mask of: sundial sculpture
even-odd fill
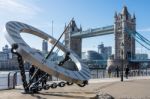
[[[21,71],[22,79],[25,92],[35,92],[39,91],[43,88],[37,86],[42,82],[42,79],[44,79],[49,75],[52,75],[65,81],[67,82],[61,82],[58,84],[54,83],[50,85],[45,86],[44,89],[55,88],[58,86],[63,87],[66,85],[64,84],[72,85],[70,84],[75,83],[81,87],[85,86],[90,78],[90,72],[88,66],[84,64],[78,56],[71,50],[66,48],[59,40],[61,38],[65,31],[62,34],[58,40],[38,29],[26,24],[19,22],[15,21],[11,21],[6,24],[6,28],[7,32],[5,36],[6,36],[7,41],[12,45],[12,52],[16,54],[18,57],[19,66]],[[47,60],[48,57],[49,57],[53,50],[50,50],[52,51],[50,51],[47,57],[45,57],[40,54],[34,49],[29,46],[22,38],[20,34],[21,32],[32,34],[46,40],[53,45],[53,48],[54,50],[54,47],[57,47],[65,53],[69,53],[68,56],[75,64],[77,68],[77,70],[75,71],[69,70],[60,66],[52,61]],[[45,73],[45,75],[41,78],[35,83],[36,82],[30,81],[29,84],[26,80],[25,74],[23,66],[23,61],[26,61],[30,63],[40,70],[44,71]],[[37,70],[34,74],[36,75]]]

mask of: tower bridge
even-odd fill
[[[126,6],[124,6],[122,11],[121,13],[117,13],[117,11],[114,15],[114,25],[106,26],[98,28],[85,30],[86,31],[82,31],[82,27],[78,28],[74,19],[72,20],[71,21],[67,30],[66,29],[65,38],[65,43],[66,47],[67,47],[73,50],[80,56],[81,56],[82,46],[82,39],[85,38],[97,36],[107,35],[110,34],[114,34],[115,36],[115,57],[116,59],[120,59],[121,57],[120,55],[122,48],[124,52],[124,54],[134,54],[130,56],[134,56],[135,52],[135,42],[134,38],[129,36],[126,30],[128,30],[132,32],[135,32],[136,30],[136,19],[134,13],[131,17],[131,15],[128,11]],[[121,47],[122,42],[124,44],[124,48]],[[123,55],[124,59],[126,55]]]
[[[122,75],[121,73],[122,78],[121,81],[123,81],[123,73],[124,65],[132,67],[134,64],[138,64],[144,62],[150,61],[148,60],[136,60],[134,59],[135,53],[135,41],[139,41],[140,40],[149,45],[150,47],[150,41],[142,36],[138,33],[136,31],[136,20],[135,15],[131,16],[131,15],[128,11],[126,6],[125,6],[122,11],[121,13],[115,13],[114,19],[115,21],[114,25],[102,27],[101,28],[89,29],[85,31],[82,31],[82,27],[78,28],[73,18],[69,24],[68,24],[64,31],[60,36],[58,40],[45,33],[38,29],[26,24],[19,22],[15,21],[11,21],[6,24],[6,28],[7,32],[6,34],[6,38],[8,41],[12,46],[11,52],[17,56],[18,61],[24,89],[26,93],[32,93],[37,92],[43,89],[55,88],[58,86],[63,88],[66,84],[69,85],[76,83],[78,86],[83,87],[88,84],[88,80],[90,79],[90,72],[88,66],[82,62],[79,58],[73,51],[69,50],[70,49],[74,50],[79,56],[81,56],[82,46],[82,38],[86,38],[91,37],[112,34],[114,34],[115,38],[115,53],[114,57],[111,57],[107,62],[109,69],[115,69],[113,68],[114,66],[116,70],[116,66],[122,68]],[[36,50],[32,48],[24,41],[20,35],[23,32],[31,34],[32,34],[41,38],[47,41],[53,45],[53,46],[49,53],[45,56],[41,54]],[[63,60],[58,63],[59,62],[56,63],[52,61],[47,61],[56,46],[64,53],[66,54]],[[32,66],[38,68],[37,70],[33,72],[33,75],[28,83],[26,80],[26,77],[24,67],[24,61],[26,61],[32,64]],[[39,85],[42,83],[46,81],[49,75],[54,75],[54,76],[66,81],[66,82],[55,83],[51,84],[45,84],[41,86]],[[45,72],[36,82],[33,82],[33,81],[41,70]],[[65,46],[61,43],[59,41],[64,34],[65,34]],[[73,69],[63,68],[66,67],[69,66],[73,67]],[[144,46],[142,47],[149,48],[145,46],[141,43]]]
[[[115,33],[114,32],[114,25],[110,25],[110,26],[101,27],[99,28],[89,29],[85,31],[81,31],[77,32],[71,34],[71,37],[76,38],[86,38],[90,37],[99,36],[111,34]]]
[[[135,14],[131,15],[128,11],[127,7],[125,6],[124,6],[121,13],[119,13],[115,12],[114,17],[114,25],[106,26],[98,28],[89,29],[84,31],[83,32],[82,27],[78,28],[74,19],[73,19],[69,25],[69,27],[66,32],[65,35],[65,46],[73,50],[81,57],[82,47],[82,39],[85,38],[93,37],[97,36],[101,36],[105,35],[114,34],[115,49],[115,53],[113,58],[109,59],[107,62],[107,66],[113,67],[117,66],[121,66],[122,65],[121,61],[122,59],[125,60],[124,63],[124,65],[128,65],[128,64],[137,62],[138,61],[134,59],[135,57],[135,37],[133,37],[137,34],[135,34],[134,33],[136,33],[136,19]],[[134,34],[133,35],[132,37],[129,32],[129,31],[133,33]],[[131,60],[132,59],[134,60]]]

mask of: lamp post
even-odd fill
[[[124,45],[123,41],[121,45],[122,49],[121,52],[122,60],[121,73],[121,82],[123,82],[123,76],[124,64],[123,65],[124,58],[123,56],[124,52],[123,51]]]

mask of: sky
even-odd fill
[[[128,10],[131,14],[135,13],[136,17],[137,24],[136,25],[137,31],[147,38],[149,39],[150,37],[150,20],[149,22],[150,15],[149,10],[150,12],[150,0],[0,0],[0,34],[1,32],[0,39],[0,50],[5,44],[9,45],[4,36],[6,34],[5,25],[8,21],[19,21],[33,26],[42,30],[50,35],[52,35],[52,20],[53,22],[53,35],[56,39],[60,36],[64,29],[65,24],[69,23],[70,20],[74,17],[75,20],[79,28],[80,24],[81,25],[83,30],[86,30],[90,28],[96,28],[114,24],[114,15],[115,11],[120,13],[122,9],[125,4],[128,8]],[[84,39],[83,38],[83,43],[82,45],[83,51],[90,50],[96,50],[97,52],[97,45],[102,43],[103,42],[105,46],[112,46],[114,53],[114,36],[112,33],[111,35],[101,36]],[[29,34],[23,34],[21,35],[24,39],[29,45],[38,49],[41,49],[41,46],[42,40],[37,37],[33,36]],[[136,44],[136,49],[137,53],[143,52],[144,53],[149,53],[149,51],[145,49],[138,44]]]

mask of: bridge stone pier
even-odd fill
[[[115,48],[115,54],[108,59],[107,64],[108,68],[116,68],[116,66],[121,67],[122,65],[122,59],[124,63],[124,67],[126,65],[131,65],[129,62],[129,60],[134,59],[135,55],[135,39],[131,36],[130,35],[129,31],[133,33],[136,31],[136,18],[134,14],[132,15],[129,13],[126,6],[124,6],[121,13],[119,13],[115,12],[114,19],[114,25],[102,27],[101,28],[89,29],[85,31],[82,31],[81,25],[80,28],[78,28],[74,20],[70,20],[72,21],[69,26],[65,34],[65,46],[73,50],[81,57],[82,47],[82,38],[86,38],[90,37],[106,35],[110,34],[114,34]]]

